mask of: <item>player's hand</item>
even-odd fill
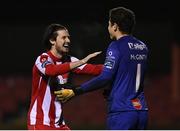
[[[85,63],[88,62],[91,58],[95,57],[103,52],[101,51],[97,52],[95,52],[90,54],[83,59],[81,60]]]
[[[69,100],[74,96],[75,96],[75,92],[74,94],[73,90],[69,89],[61,89],[63,90],[54,91],[55,96],[56,94],[57,99],[64,103]]]

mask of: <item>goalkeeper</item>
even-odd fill
[[[115,41],[111,42],[107,50],[106,58],[103,69],[102,73],[98,76],[86,82],[78,87],[71,89],[66,89],[55,91],[56,95],[60,101],[65,102],[69,100],[74,96],[75,96],[92,91],[99,89],[104,86],[110,83],[112,84],[109,94],[107,98],[108,107],[107,128],[109,130],[127,130],[131,129],[138,130],[142,130],[147,128],[148,114],[148,110],[144,93],[143,89],[144,87],[145,72],[147,67],[148,49],[145,43],[132,36],[132,32],[135,24],[135,16],[132,10],[122,7],[117,7],[109,11],[109,22],[108,29],[111,39]]]

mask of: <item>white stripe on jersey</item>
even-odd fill
[[[141,70],[141,64],[137,64],[137,68],[136,81],[136,92],[138,92],[140,84]]]
[[[30,113],[30,123],[31,125],[35,125],[36,124],[36,120],[37,110],[37,99],[36,99]]]
[[[48,81],[48,85],[47,85],[45,94],[42,105],[43,115],[44,113],[43,124],[46,125],[50,125],[49,110],[50,110],[51,100],[51,94],[49,84],[49,79]]]
[[[41,80],[42,82],[42,77],[40,77],[38,85],[38,90],[40,88]]]
[[[39,75],[39,80],[34,79],[38,82],[38,88],[37,90],[37,86],[35,90],[38,91],[37,93],[39,93],[39,88],[42,86],[43,90],[45,90],[45,94],[41,94],[43,95],[39,97],[44,97],[40,99],[44,100],[42,102],[42,103],[41,107],[38,107],[39,102],[36,97],[36,99],[35,99],[31,110],[29,115],[30,119],[29,125],[35,125],[40,122],[41,124],[41,119],[37,118],[37,110],[42,110],[43,112],[42,116],[43,118],[43,125],[45,125],[52,126],[50,122],[50,117],[54,118],[54,116],[48,116],[50,115],[49,113],[51,109],[51,104],[51,102],[53,102],[55,109],[53,109],[51,110],[55,110],[54,114],[56,119],[51,121],[55,122],[55,127],[59,127],[58,123],[57,123],[62,115],[62,107],[61,103],[53,99],[52,98],[49,84],[51,76],[50,78],[49,78],[47,83],[42,85],[41,85],[42,82],[46,82],[47,81],[42,78],[38,71],[35,73],[39,73],[35,75]],[[53,61],[47,53],[44,53],[36,59],[35,65],[37,68],[41,73],[46,75],[45,73],[45,69],[42,65],[41,61],[40,60],[42,55],[47,55],[48,61],[49,62],[53,63],[51,64],[55,64],[59,65],[63,63],[59,62],[54,63]],[[62,84],[66,83],[67,81],[67,77],[69,76],[62,77],[64,76],[58,75],[59,82]],[[71,61],[73,62],[78,61],[78,59],[74,57],[71,57]],[[85,64],[81,66],[77,68],[81,70],[86,66],[86,65],[87,64]],[[63,124],[65,124],[64,120],[62,123]],[[35,95],[36,93],[35,94],[32,95]],[[53,115],[52,113],[51,115]],[[38,109],[39,108],[41,109]]]
[[[72,57],[71,55],[71,62],[74,62],[80,60],[75,57]],[[77,67],[81,70],[87,65],[85,64],[79,67]]]
[[[35,125],[36,123],[37,107],[37,99],[36,99],[31,110],[30,115],[30,123],[31,125]],[[41,76],[39,80],[38,89],[39,89],[42,78]]]
[[[55,109],[55,114],[56,112],[55,116],[56,114],[55,119],[55,127],[59,127],[59,123],[58,122],[60,118],[62,111],[61,105],[59,101],[54,101]]]

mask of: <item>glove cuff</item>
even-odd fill
[[[80,86],[72,89],[75,95],[80,95],[84,93],[84,92],[81,88]]]

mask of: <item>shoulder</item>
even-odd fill
[[[118,43],[116,41],[112,41],[114,42],[111,42],[108,48],[106,53],[106,57],[112,57],[110,58],[115,57],[119,57],[120,55],[120,48],[118,47]]]
[[[48,59],[49,55],[48,54],[44,52],[45,53],[41,53],[38,57],[37,55],[37,59],[41,60],[39,61],[43,61],[47,59]]]
[[[134,48],[140,49],[141,50],[145,50],[143,49],[148,50],[147,44],[143,41],[139,39],[135,38],[136,42],[136,44],[134,44]],[[130,46],[130,45],[129,44],[129,46]]]
[[[138,37],[133,36],[132,39],[136,41],[136,42],[141,44],[146,45],[146,41],[145,43],[143,40],[136,38]]]
[[[52,62],[53,62],[53,61],[49,55],[45,52],[41,54],[36,58],[36,63],[40,63],[38,62],[43,63],[47,61]]]
[[[43,53],[39,56],[41,60],[41,61],[46,60],[48,59],[49,55],[47,53]]]
[[[109,44],[108,49],[111,49],[116,50],[117,48],[117,46],[119,42],[117,41],[113,41]]]

